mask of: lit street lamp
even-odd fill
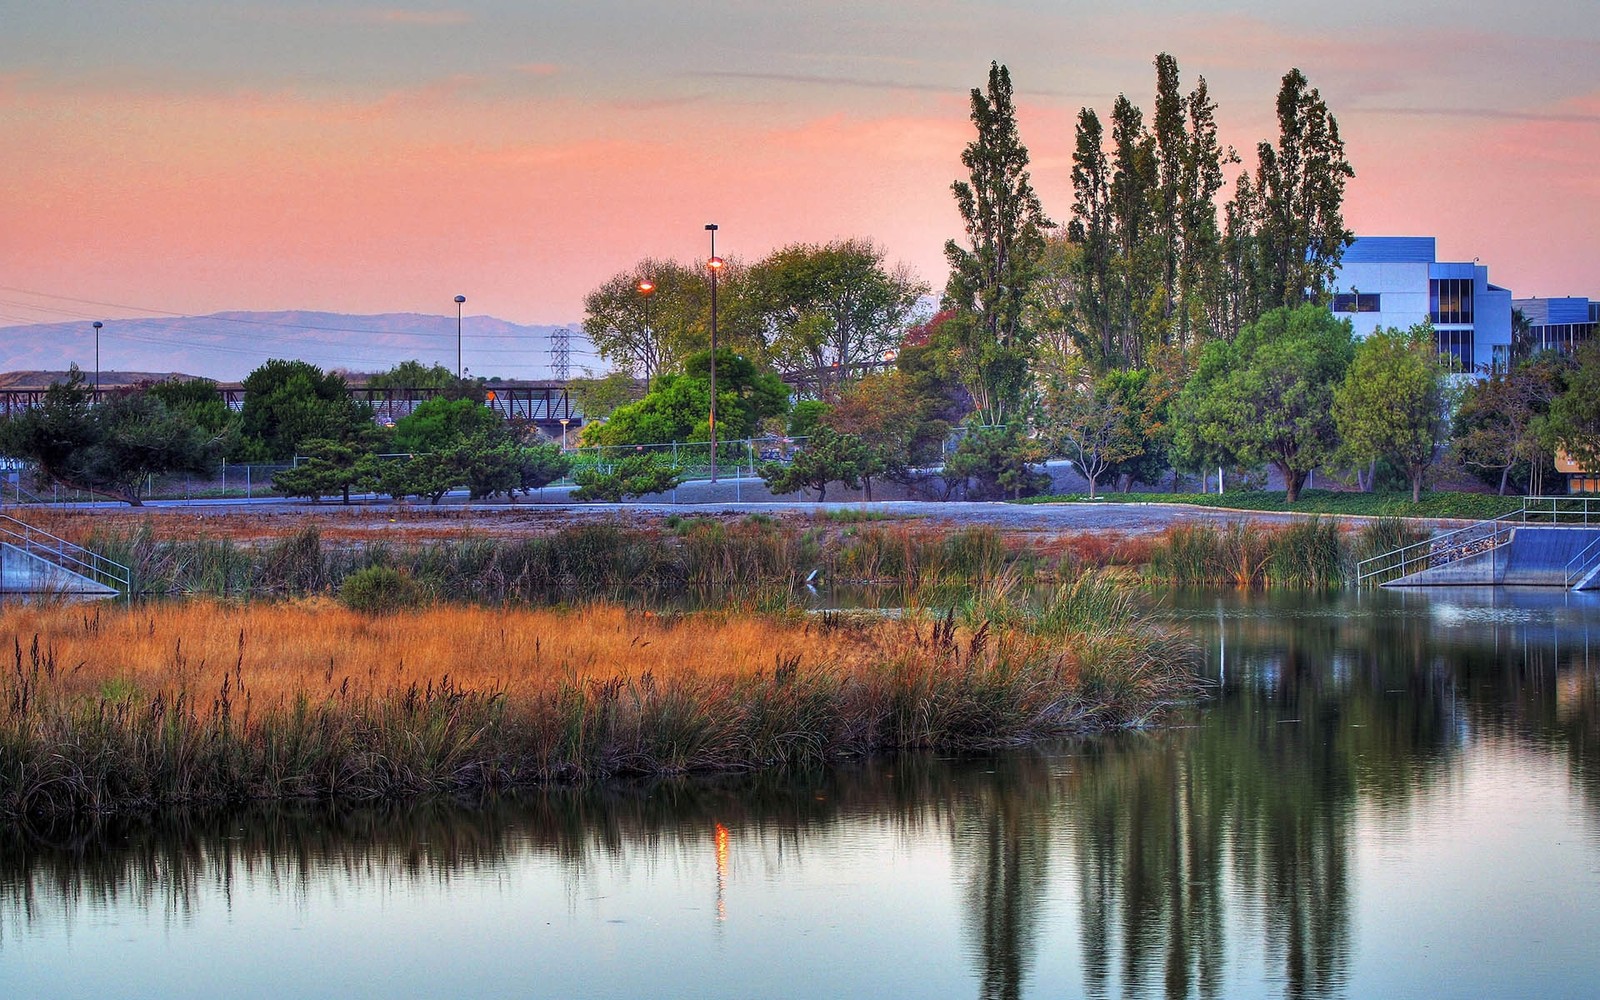
[[[643,300],[645,343],[649,343],[651,333],[650,312],[650,298],[655,289],[653,282],[646,278],[639,281],[637,287]],[[650,371],[646,371],[647,378],[646,393],[649,391]]]
[[[709,432],[710,442],[710,481],[714,484],[717,480],[716,363],[717,341],[717,305],[718,273],[725,263],[716,255],[715,246],[716,224],[706,224],[705,229],[710,233],[711,253],[707,263],[711,278],[711,311],[710,334],[711,347],[709,388],[710,392]]]
[[[103,326],[102,322],[97,320],[92,323],[95,334],[95,366],[94,399],[98,401],[100,388],[101,372],[100,347],[100,332]]]
[[[571,418],[564,418],[558,420],[562,428],[562,450],[567,451],[567,428]]]
[[[457,328],[458,336],[458,358],[457,375],[459,380],[463,377],[462,356],[462,307],[466,299],[464,295],[458,295],[453,299],[457,306],[458,318]]]

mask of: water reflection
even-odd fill
[[[1362,842],[1457,799],[1468,760],[1500,746],[1566,774],[1592,832],[1600,826],[1600,600],[1580,596],[1433,593],[1319,599],[1179,595],[1172,612],[1193,626],[1217,697],[1165,730],[965,763],[909,756],[796,779],[753,776],[464,803],[441,802],[347,810],[299,806],[39,830],[0,829],[0,977],[40,939],[114,911],[144,913],[174,934],[263,892],[314,910],[329,893],[420,896],[428,907],[486,881],[528,891],[511,876],[535,860],[555,873],[569,915],[592,884],[670,868],[700,906],[710,954],[683,958],[722,970],[737,949],[777,956],[740,991],[785,996],[829,991],[785,965],[796,929],[773,916],[793,910],[818,921],[855,911],[878,923],[843,938],[871,955],[920,954],[924,940],[894,944],[896,914],[928,919],[907,935],[936,937],[942,920],[960,928],[969,991],[985,999],[1064,992],[1099,997],[1335,996],[1361,992],[1387,954],[1383,941],[1357,946],[1368,901],[1389,890],[1360,880]],[[879,910],[881,884],[858,890],[835,875],[866,842],[889,844],[886,857],[944,858],[894,886],[904,893],[946,882],[948,914],[924,903]],[[916,994],[953,992],[932,954],[882,973]],[[807,976],[819,965],[867,961],[841,952],[808,957]],[[670,924],[682,914],[667,908],[649,918]],[[625,996],[621,982],[589,992]],[[647,980],[661,996],[675,992],[668,982]]]

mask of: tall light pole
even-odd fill
[[[650,298],[656,287],[650,279],[644,278],[638,282],[637,288],[643,299],[645,343],[649,344],[652,332],[650,320]],[[646,376],[646,393],[648,394],[651,373],[647,369]]]
[[[711,280],[711,311],[710,334],[711,347],[709,388],[710,392],[709,432],[710,442],[710,481],[714,484],[717,480],[716,362],[717,342],[717,305],[718,273],[725,263],[715,253],[715,238],[718,227],[715,223],[704,226],[710,234],[711,254],[707,262]]]
[[[457,375],[459,381],[462,377],[463,373],[462,360],[462,307],[466,299],[464,295],[458,295],[453,298],[457,306],[458,318],[457,328],[458,338],[458,368]]]
[[[100,388],[101,372],[100,347],[100,332],[103,326],[102,321],[95,320],[92,324],[95,334],[95,356],[96,362],[95,366],[94,399],[98,401]]]

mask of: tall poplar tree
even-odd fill
[[[1319,93],[1298,69],[1291,69],[1283,78],[1276,104],[1280,129],[1277,145],[1260,142],[1254,195],[1257,200],[1260,311],[1323,297],[1353,234],[1343,225],[1342,202],[1346,181],[1355,175],[1347,159],[1337,123]]]
[[[992,62],[986,91],[971,90],[971,118],[978,134],[961,155],[970,179],[951,184],[968,242],[967,247],[949,239],[944,248],[951,270],[944,294],[944,306],[958,309],[960,364],[956,365],[984,423],[1003,423],[1014,414],[1026,375],[1030,332],[1023,322],[1026,302],[1045,246],[1044,231],[1051,225],[1031,184],[1028,169],[1029,155],[1018,134],[1009,71]]]

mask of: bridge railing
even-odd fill
[[[1600,532],[1593,540],[1569,560],[1565,569],[1565,586],[1570,589],[1577,585],[1600,565]]]

